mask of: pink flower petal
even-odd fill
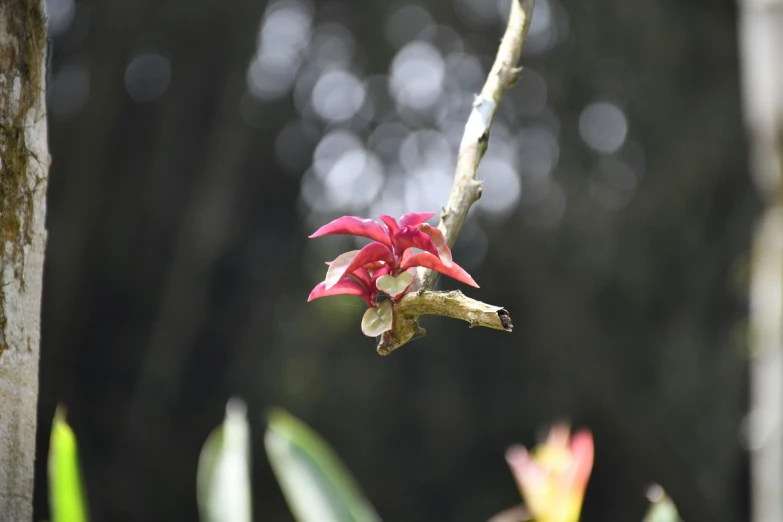
[[[389,231],[390,236],[397,232],[399,229],[397,222],[392,216],[386,215],[378,215],[379,219],[386,225]]]
[[[433,227],[426,223],[421,223],[417,227],[420,231],[429,236],[438,253],[438,255],[442,262],[448,267],[450,267],[452,263],[452,255],[442,231],[438,227]]]
[[[391,240],[389,234],[382,225],[370,219],[366,219],[354,216],[343,216],[321,227],[309,237],[314,238],[329,235],[339,234],[360,236],[369,238],[381,243],[391,249]]]
[[[586,487],[592,469],[594,457],[594,446],[592,434],[586,430],[580,430],[574,434],[571,443],[571,453],[573,461],[572,465],[573,481],[574,488],[583,494]]]
[[[445,266],[438,257],[427,252],[423,252],[410,256],[402,265],[402,269],[406,270],[411,267],[416,266],[420,266],[431,269],[474,287],[479,288],[479,286],[467,272],[454,262],[451,267]]]
[[[360,267],[351,273],[350,275],[354,277],[368,288],[370,288],[371,284],[371,278],[369,273],[364,267]]]
[[[371,277],[370,288],[376,288],[375,284],[378,278],[384,275],[388,275],[391,270],[391,268],[387,266],[381,268],[374,271]]]
[[[429,252],[436,256],[440,257],[439,251],[434,245],[429,236],[414,226],[402,228],[393,235],[393,242],[396,254],[398,255],[408,249],[414,247]]]
[[[364,299],[368,306],[374,306],[370,299],[368,290],[360,283],[349,277],[345,277],[330,288],[326,290],[326,282],[319,283],[311,292],[308,298],[308,302],[318,298],[339,295],[352,295],[360,297]]]
[[[570,425],[566,423],[558,423],[550,428],[545,443],[548,448],[565,450],[570,451],[571,431]]]
[[[368,272],[371,276],[374,271],[385,267],[388,266],[386,263],[378,261],[374,261],[363,266]]]
[[[408,226],[412,226],[417,225],[426,221],[435,215],[435,212],[411,212],[403,215],[399,220],[399,228],[404,228]]]
[[[400,264],[400,266],[404,266],[413,254],[413,252],[412,248],[409,248],[404,250]]]
[[[539,489],[546,484],[546,471],[534,462],[525,446],[515,445],[507,449],[505,457],[520,489],[531,490]]]
[[[346,274],[350,274],[355,270],[368,264],[378,261],[382,261],[386,263],[390,263],[395,261],[389,248],[382,244],[377,242],[373,242],[361,249],[344,253],[336,258],[329,267],[325,278],[326,288],[330,288],[343,278]]]

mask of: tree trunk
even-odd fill
[[[783,0],[743,0],[739,29],[743,66],[743,82],[752,174],[766,205],[755,232],[752,256],[750,296],[751,406],[748,425],[751,455],[752,507],[753,520],[759,522],[783,520],[783,428],[780,424],[783,420]]]
[[[50,161],[48,149],[45,98],[46,17],[43,0],[2,0],[0,4],[0,266],[2,277],[0,284],[0,521],[28,521],[32,519],[32,511],[42,283],[44,252],[46,237],[45,222],[47,174]]]

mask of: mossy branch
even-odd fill
[[[521,69],[517,65],[523,50],[534,7],[534,0],[512,0],[508,23],[492,67],[481,91],[476,97],[463,134],[458,153],[453,187],[448,201],[443,208],[439,225],[449,247],[453,247],[471,206],[481,197],[482,183],[475,177],[487,147],[490,129],[499,105],[506,91],[514,85]],[[394,305],[394,316],[392,329],[380,336],[377,348],[378,353],[386,355],[408,342],[416,335],[423,335],[424,331],[418,325],[418,316],[423,315],[442,315],[471,322],[471,326],[483,326],[511,332],[511,322],[507,310],[470,299],[457,292],[462,297],[456,298],[454,292],[434,292],[430,290],[438,277],[438,272],[420,268],[413,286],[414,291],[404,297]],[[501,310],[509,327],[504,326],[498,314]]]

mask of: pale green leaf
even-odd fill
[[[268,457],[287,502],[297,522],[379,522],[380,519],[340,459],[323,439],[306,425],[283,410],[277,409],[270,413],[268,419],[269,424],[265,437],[265,445]]]
[[[223,423],[210,434],[202,449],[199,460],[197,475],[197,498],[202,522],[251,522],[250,451],[250,430],[246,417],[246,405],[238,399],[230,399],[226,406],[226,415]]]
[[[345,275],[345,271],[353,261],[355,257],[359,254],[360,250],[353,250],[342,254],[339,256],[329,265],[325,279],[326,290],[332,287]]]
[[[670,497],[668,497],[660,486],[655,485],[651,487],[648,493],[648,497],[651,501],[651,505],[642,522],[682,522],[677,509]]]
[[[405,271],[395,278],[393,275],[384,275],[378,278],[376,282],[376,285],[378,289],[388,294],[392,299],[396,299],[400,295],[404,293],[411,284],[413,280],[413,273]]]
[[[375,337],[391,329],[392,325],[392,306],[391,301],[387,300],[381,303],[377,308],[368,308],[362,319],[361,326],[362,331],[366,336]]]

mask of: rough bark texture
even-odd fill
[[[0,289],[0,521],[23,521],[32,519],[32,504],[34,469],[42,280],[45,239],[45,194],[49,163],[45,103],[45,72],[46,30],[44,1],[40,0],[8,0],[0,3],[0,267],[2,274]]]
[[[740,34],[746,119],[750,141],[752,174],[766,207],[757,225],[754,238],[751,270],[750,301],[751,395],[751,410],[749,416],[749,445],[751,450],[752,510],[754,522],[783,520],[783,499],[780,494],[783,483],[783,429],[781,425],[783,410],[783,63],[783,0],[745,0],[741,3]]]

